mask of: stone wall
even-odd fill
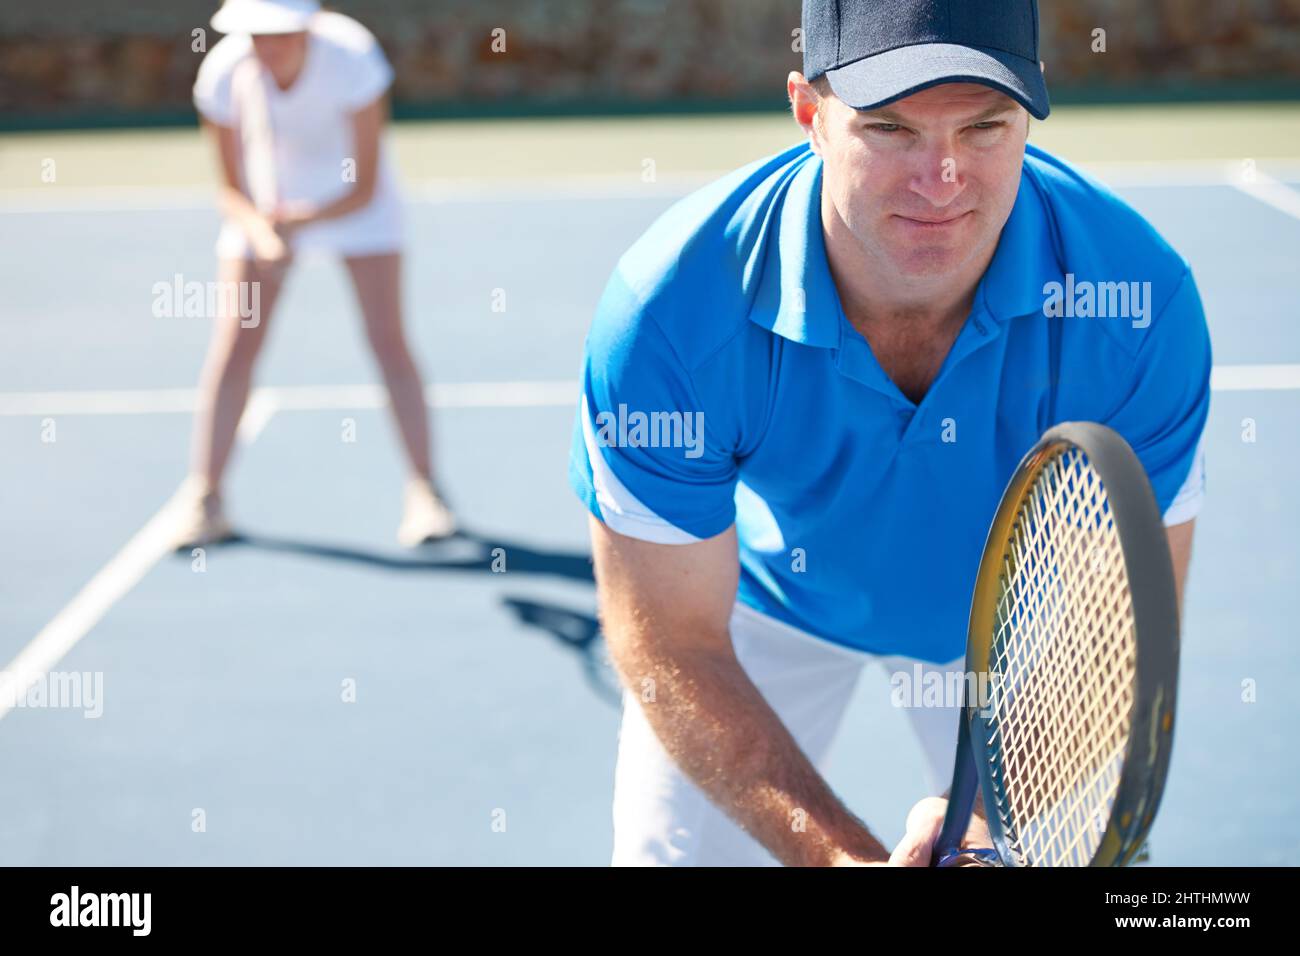
[[[521,109],[530,104],[658,103],[691,100],[782,104],[785,72],[801,65],[792,34],[799,24],[799,0],[338,0],[328,5],[357,17],[378,35],[396,69],[395,98],[399,104],[459,110],[484,102]],[[205,29],[216,0],[16,0],[0,7],[0,113],[5,118],[185,112],[199,60],[192,31]],[[1082,87],[1146,93],[1205,87],[1282,84],[1300,88],[1300,0],[1041,0],[1043,54],[1050,84],[1058,91]],[[505,30],[505,52],[493,51],[493,29]],[[1099,30],[1104,29],[1105,52],[1096,51]],[[202,39],[210,45],[217,37],[209,28]]]

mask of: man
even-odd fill
[[[1060,161],[1026,144],[1030,119],[1050,112],[1037,51],[1037,7],[1028,0],[804,0],[804,72],[788,77],[788,98],[807,143],[739,171],[674,206],[619,262],[590,331],[571,480],[589,508],[597,580],[607,642],[627,689],[615,787],[615,864],[926,864],[946,805],[942,797],[922,799],[908,816],[906,837],[892,852],[843,806],[819,772],[864,661],[910,672],[961,669],[968,601],[989,520],[1018,459],[1050,425],[1063,420],[1101,421],[1123,434],[1144,463],[1165,518],[1181,596],[1203,484],[1198,448],[1208,412],[1210,349],[1199,296],[1186,263],[1127,204]],[[951,777],[958,701],[907,710],[926,753],[934,795]]]

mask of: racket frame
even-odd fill
[[[1137,634],[1134,699],[1120,780],[1104,833],[1090,866],[1126,866],[1141,848],[1160,803],[1172,748],[1179,652],[1178,609],[1174,574],[1162,517],[1142,464],[1123,438],[1106,426],[1090,422],[1067,422],[1052,427],[1020,462],[1005,491],[989,530],[972,597],[966,660],[967,673],[988,674],[1007,542],[1025,495],[1049,462],[1072,446],[1082,451],[1102,481],[1120,543],[1128,579]],[[989,743],[993,729],[978,701],[971,701],[966,680],[953,781],[947,814],[935,848],[933,865],[948,866],[968,857],[981,864],[995,862],[991,853],[959,849],[973,813],[977,786],[983,797],[986,819],[1000,865],[1018,866],[998,807],[1006,806]]]

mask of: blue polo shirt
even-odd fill
[[[975,572],[992,515],[1016,464],[1047,428],[1059,421],[1084,420],[1106,423],[1129,441],[1146,468],[1167,524],[1186,522],[1199,510],[1203,481],[1197,447],[1208,415],[1211,351],[1201,302],[1188,265],[1134,210],[1102,186],[1034,146],[1027,146],[1019,192],[965,324],[921,403],[911,402],[882,370],[868,343],[847,321],[827,264],[820,213],[821,160],[803,144],[744,168],[674,205],[624,254],[608,283],[589,334],[570,464],[570,483],[594,515],[618,533],[659,543],[690,543],[737,527],[741,571],[738,599],[749,607],[827,640],[864,651],[944,663],[962,657]]]

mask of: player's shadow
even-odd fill
[[[561,643],[579,654],[588,683],[597,694],[608,703],[618,707],[621,700],[621,687],[616,673],[609,659],[597,619],[589,615],[545,603],[513,597],[505,597],[502,601],[522,623],[541,629]]]
[[[470,531],[462,531],[452,538],[425,545],[406,553],[395,553],[358,548],[354,546],[253,533],[242,533],[220,547],[252,547],[260,550],[353,563],[386,570],[412,572],[445,571],[474,573],[543,575],[590,583],[594,582],[590,556],[584,553],[543,551],[506,539],[485,537]]]
[[[426,572],[433,571],[508,575],[512,579],[519,574],[555,577],[594,585],[591,561],[586,553],[541,550],[502,538],[491,538],[464,529],[454,537],[400,555],[339,544],[243,532],[220,548],[249,547],[259,550],[350,563],[400,572]],[[562,646],[579,656],[585,678],[600,698],[617,707],[621,699],[618,680],[606,654],[604,642],[597,619],[588,614],[529,598],[504,596],[501,603],[522,623],[547,633]]]

